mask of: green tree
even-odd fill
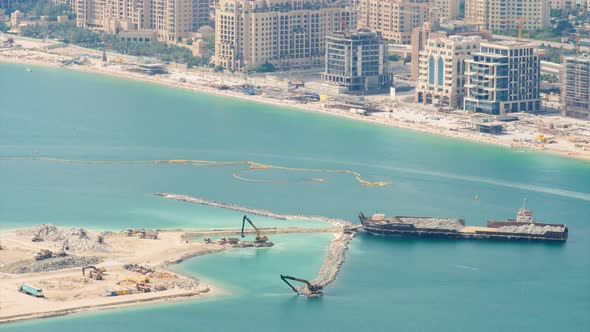
[[[266,63],[256,66],[254,69],[255,72],[264,73],[268,72],[272,72],[276,71],[276,69],[274,65],[268,62],[264,62]]]
[[[400,60],[400,56],[396,55],[397,54],[393,54],[388,56],[389,61],[396,62]]]
[[[215,66],[214,68],[214,72],[217,73],[222,72],[224,71],[224,67],[222,66]]]
[[[4,22],[0,22],[0,32],[6,32],[10,29]]]
[[[562,20],[557,23],[555,30],[555,33],[559,35],[564,35],[575,32],[575,29],[574,29],[572,24],[567,20]]]

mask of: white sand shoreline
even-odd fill
[[[324,108],[322,104],[301,104],[289,101],[277,100],[257,95],[251,96],[227,90],[221,90],[203,85],[174,82],[162,77],[130,73],[111,66],[103,67],[96,64],[89,65],[72,65],[63,68],[79,71],[93,73],[134,80],[175,88],[181,88],[186,90],[215,95],[253,102],[257,102],[274,105],[283,108],[294,109],[320,113],[380,125],[418,131],[434,135],[438,135],[489,144],[538,152],[542,151],[571,158],[586,160],[590,160],[590,151],[572,151],[560,150],[548,145],[541,146],[524,143],[504,141],[501,137],[475,133],[450,131],[423,124],[405,122],[392,118],[388,119],[364,116],[344,111]],[[33,60],[25,58],[5,57],[0,49],[0,62],[57,68],[61,68],[57,64],[46,61]]]

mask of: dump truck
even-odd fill
[[[36,252],[33,256],[34,259],[38,261],[50,258],[53,256],[53,252],[50,250],[44,249],[39,250],[41,251]]]
[[[19,288],[18,291],[23,293],[29,295],[36,297],[44,297],[44,295],[42,289],[26,284],[22,284]]]

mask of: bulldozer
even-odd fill
[[[88,276],[90,279],[99,280],[103,280],[106,269],[104,268],[98,268],[94,266],[87,266],[82,268],[82,269],[83,276],[86,276],[86,270],[90,270]]]
[[[258,229],[246,215],[244,215],[243,218],[241,233],[241,237],[244,238],[245,236],[244,230],[246,221],[253,227],[256,233],[255,242],[256,246],[272,246],[273,244],[274,243],[270,242],[268,237],[266,236],[262,236],[259,229]]]
[[[281,274],[280,276],[283,281],[298,295],[304,295],[310,297],[319,297],[323,295],[323,286],[319,285],[315,285],[311,284],[308,280],[303,279]],[[288,280],[291,280],[303,283],[303,286],[297,287],[293,286]]]

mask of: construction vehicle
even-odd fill
[[[39,288],[31,286],[27,284],[21,284],[23,285],[19,286],[18,291],[35,297],[44,297],[43,290]]]
[[[298,295],[304,295],[310,297],[318,297],[323,295],[323,286],[311,284],[308,280],[303,279],[285,275],[279,275],[283,281]],[[288,280],[298,281],[305,285],[297,288],[291,284]]]
[[[41,251],[36,252],[33,256],[34,259],[38,261],[50,258],[53,256],[53,252],[50,250],[44,249],[39,250]]]
[[[119,283],[123,283],[142,284],[148,283],[150,282],[150,278],[147,276],[143,276],[139,278],[136,278],[129,276],[127,277],[119,282]]]
[[[136,286],[137,291],[141,293],[151,292],[152,290],[152,286],[146,283],[137,283]]]
[[[550,141],[549,139],[542,134],[538,134],[536,137],[536,140],[541,143],[549,143]]]
[[[97,237],[97,243],[100,244],[104,244],[104,238],[105,232],[101,232]]]
[[[87,266],[82,268],[83,277],[84,276],[86,276],[86,270],[90,269],[88,276],[90,279],[99,280],[103,280],[104,278],[104,274],[107,270],[104,268],[98,268],[94,266]]]
[[[241,232],[241,237],[244,238],[245,236],[244,230],[246,221],[253,227],[256,233],[255,243],[263,245],[269,243],[272,247],[272,242],[268,242],[268,239],[269,240],[267,236],[262,236],[259,230],[246,215],[243,215],[243,220]]]
[[[38,234],[37,234],[33,236],[31,240],[33,242],[41,242],[45,240]]]
[[[55,256],[58,257],[64,257],[67,255],[66,250],[69,250],[68,240],[66,239],[62,244],[62,246],[60,250],[55,253]]]

